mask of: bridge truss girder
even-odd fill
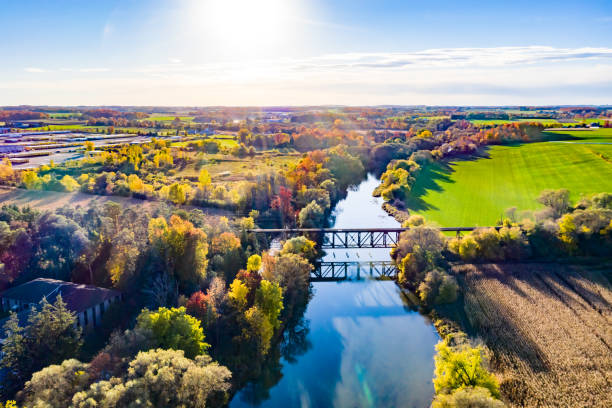
[[[315,269],[311,272],[310,281],[334,281],[354,279],[358,280],[367,277],[377,279],[392,279],[396,277],[398,272],[397,268],[393,262],[389,261],[380,261],[376,262],[320,262],[315,265]],[[353,268],[356,268],[353,274]]]
[[[330,249],[341,248],[345,249],[358,248],[392,248],[398,244],[400,231],[325,231],[323,234],[322,249]]]

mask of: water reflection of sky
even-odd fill
[[[259,405],[266,407],[422,407],[429,406],[433,393],[432,385],[434,345],[440,339],[431,324],[419,313],[408,309],[404,304],[399,290],[393,281],[360,280],[354,281],[313,283],[314,295],[308,306],[305,316],[310,328],[308,337],[311,347],[292,363],[282,360],[282,379],[268,391],[270,398]],[[398,227],[397,223],[382,210],[380,200],[372,197],[371,192],[379,183],[372,175],[356,191],[350,191],[346,199],[337,205],[334,228],[371,227]],[[329,250],[324,261],[354,261],[389,260],[389,249]],[[245,399],[247,393],[238,393],[231,403],[232,407],[252,406]]]

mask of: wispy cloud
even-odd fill
[[[241,105],[310,104],[558,104],[612,103],[612,48],[560,48],[532,46],[523,47],[433,49],[406,53],[346,53],[295,59],[291,58],[198,64],[190,64],[171,58],[162,63],[142,66],[103,68],[75,68],[70,72],[82,72],[82,75],[68,75],[48,69],[36,68],[34,72],[48,72],[47,75],[20,81],[3,78],[4,83],[0,82],[0,103],[27,103],[28,99],[41,100],[37,95],[46,94],[48,104],[68,103],[79,104]],[[62,96],[71,100],[56,100],[60,86]],[[92,90],[84,94],[83,89]]]
[[[434,49],[410,53],[354,53],[327,55],[303,61],[301,68],[309,68],[316,67],[332,69],[377,68],[432,67],[444,67],[450,64],[457,67],[495,67],[568,61],[595,59],[612,59],[612,48],[557,48],[541,46],[524,47],[470,48]]]
[[[24,68],[25,73],[26,72],[33,73],[41,73],[46,72],[46,70],[41,68],[33,67],[28,67]]]

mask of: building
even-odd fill
[[[11,145],[7,146],[5,145],[0,145],[0,154],[4,154],[17,153],[23,152],[26,148],[22,145]]]
[[[14,311],[20,315],[20,322],[23,315],[27,315],[30,308],[37,305],[45,297],[49,303],[54,303],[58,295],[61,295],[69,310],[73,311],[77,316],[77,325],[85,329],[90,328],[99,324],[104,313],[112,303],[119,301],[121,297],[121,292],[91,285],[79,284],[51,279],[39,278],[7,290],[0,294],[1,303],[3,311]]]

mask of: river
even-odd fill
[[[410,308],[394,281],[354,280],[340,282],[313,282],[313,296],[305,312],[304,321],[309,329],[306,338],[305,352],[289,360],[281,358],[280,369],[283,375],[276,384],[267,387],[264,398],[253,398],[253,387],[247,387],[234,396],[230,407],[428,407],[433,396],[434,347],[440,338],[428,318]],[[368,175],[367,179],[348,193],[346,198],[338,203],[334,209],[332,227],[337,228],[350,228],[397,227],[398,223],[381,209],[382,201],[370,195],[379,182],[374,176]],[[364,262],[389,260],[389,249],[336,250],[327,251],[323,261],[357,261]]]

